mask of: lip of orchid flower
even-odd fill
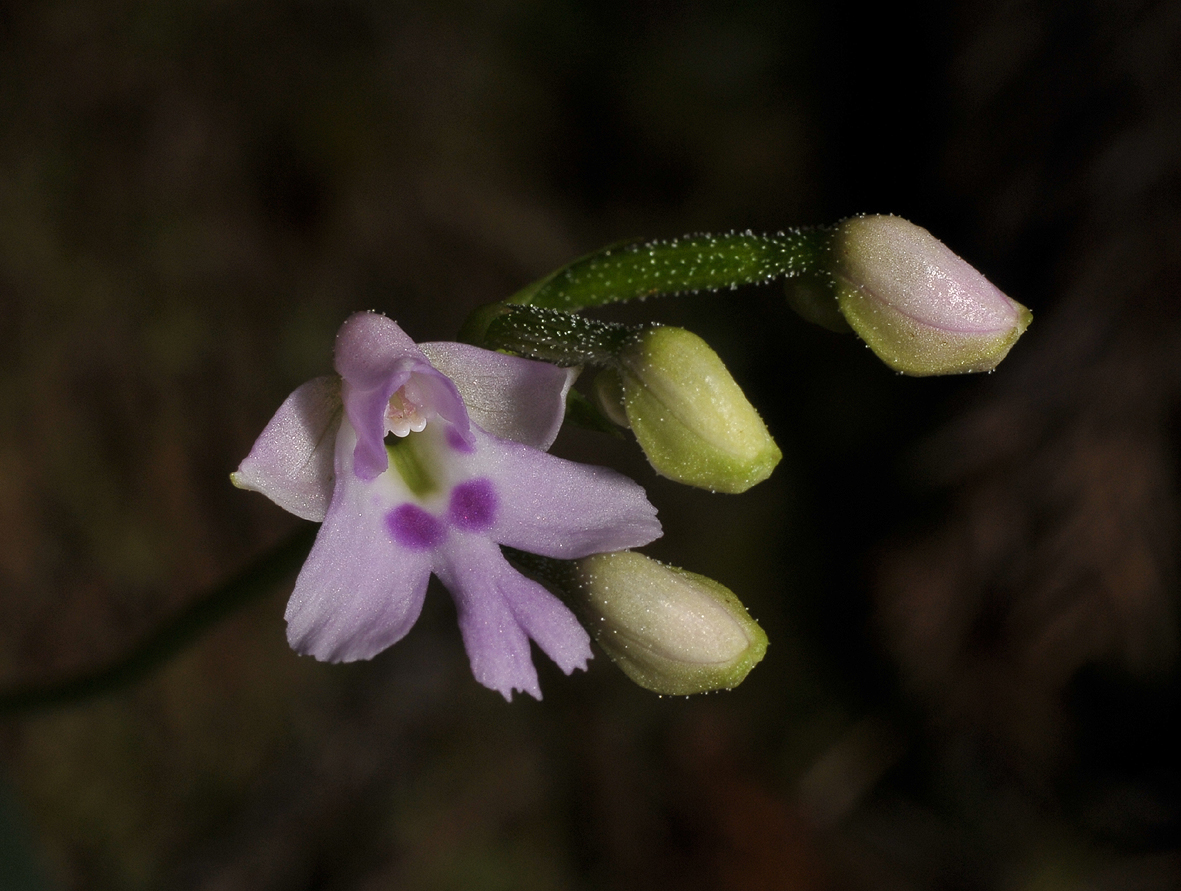
[[[287,606],[288,638],[295,650],[329,662],[367,659],[401,639],[418,619],[430,574],[437,575],[454,597],[462,634],[476,679],[510,699],[516,689],[541,697],[528,643],[531,639],[567,673],[584,666],[591,655],[588,635],[559,599],[509,565],[498,545],[565,559],[646,544],[660,535],[660,527],[641,487],[614,471],[570,462],[545,453],[559,429],[573,372],[460,344],[415,344],[392,320],[374,313],[358,313],[346,321],[336,339],[336,367],[341,379],[319,378],[298,388],[281,407],[233,478],[240,487],[258,490],[297,515],[324,522]]]

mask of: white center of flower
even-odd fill
[[[406,437],[410,432],[422,432],[427,425],[428,418],[418,405],[411,401],[406,395],[403,388],[395,392],[389,401],[385,415],[385,425],[387,433],[392,433],[398,437]]]

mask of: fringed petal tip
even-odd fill
[[[530,648],[530,639],[568,675],[576,668],[584,668],[592,655],[589,636],[568,608],[542,586],[521,574],[507,562],[497,546],[485,539],[471,538],[449,549],[447,560],[436,570],[455,600],[459,623],[474,677],[485,686],[499,692],[509,701],[516,690],[540,700],[542,696]]]

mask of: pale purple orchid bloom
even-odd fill
[[[518,573],[501,554],[500,544],[554,558],[573,558],[645,545],[660,535],[660,526],[642,488],[617,472],[561,459],[545,453],[560,429],[573,371],[456,343],[416,344],[391,320],[375,313],[357,313],[346,321],[336,338],[335,365],[341,378],[319,378],[302,385],[284,402],[232,479],[240,487],[259,491],[295,515],[323,523],[287,606],[288,638],[294,650],[331,662],[368,659],[403,638],[417,619],[432,572],[451,591],[475,679],[509,699],[516,689],[541,697],[528,643],[531,638],[567,675],[591,658],[589,637],[567,607],[541,585]]]

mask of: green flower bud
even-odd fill
[[[601,375],[596,389],[601,405],[608,417],[618,417],[620,407],[650,463],[657,473],[682,483],[721,492],[739,493],[766,479],[782,457],[767,428],[715,352],[699,336],[678,327],[652,327],[619,354],[619,366]]]
[[[834,229],[830,270],[835,276],[838,307],[850,326],[885,363],[899,372],[919,376],[988,371],[996,367],[1031,322],[1030,311],[1004,294],[924,229],[896,216],[865,216],[844,220]]]
[[[766,635],[730,590],[707,577],[666,565],[633,551],[622,551],[576,560],[563,588],[599,645],[634,682],[659,694],[684,695],[736,687],[763,657],[768,643]]]

